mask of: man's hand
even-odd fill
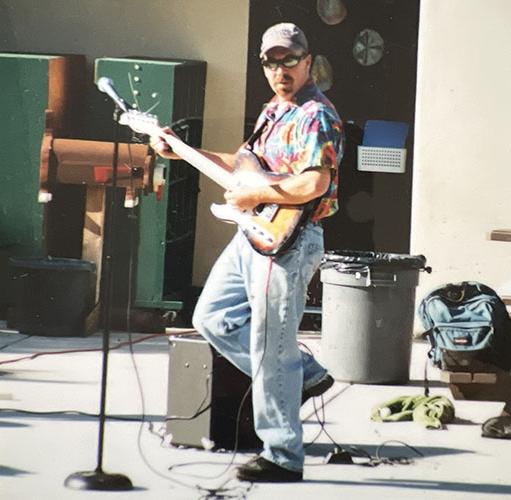
[[[170,146],[166,141],[163,135],[150,136],[150,145],[157,153],[159,155],[167,159],[176,160],[180,159],[178,155],[174,153]],[[177,136],[169,127],[167,127],[161,130],[166,134]]]

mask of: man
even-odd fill
[[[253,145],[253,152],[264,158],[270,169],[277,172],[294,174],[275,185],[260,187],[244,186],[225,192],[225,201],[238,209],[251,210],[260,204],[297,205],[318,199],[310,219],[291,246],[276,257],[267,257],[255,251],[243,233],[239,230],[213,267],[195,309],[193,320],[194,327],[224,356],[241,370],[251,376],[255,431],[264,444],[262,454],[239,468],[236,475],[242,480],[268,482],[297,481],[302,479],[304,456],[299,409],[306,399],[324,393],[333,383],[333,379],[315,359],[298,348],[297,333],[305,305],[307,287],[324,253],[322,229],[319,220],[337,211],[337,186],[338,166],[342,153],[343,135],[341,122],[333,106],[312,82],[310,71],[312,62],[307,40],[301,29],[290,23],[282,23],[269,28],[263,35],[260,56],[265,76],[275,95],[257,120],[256,129],[263,132]],[[229,168],[233,168],[235,155],[203,152]],[[153,145],[164,157],[173,158],[160,142]]]

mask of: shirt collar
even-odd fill
[[[288,111],[292,108],[301,105],[310,100],[318,97],[319,89],[312,79],[311,77],[295,95],[291,101],[279,102],[275,96],[266,104],[264,112],[266,118],[271,121],[277,121]]]
[[[309,79],[298,91],[293,98],[292,102],[297,105],[300,106],[306,102],[310,100],[318,97],[319,89],[310,77]]]

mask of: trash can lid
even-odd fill
[[[342,250],[332,250],[325,253],[320,266],[321,269],[331,268],[337,264],[356,265],[374,267],[381,267],[408,270],[418,270],[423,269],[430,273],[432,268],[426,267],[426,258],[422,255],[415,255],[391,253],[387,253],[372,251]]]

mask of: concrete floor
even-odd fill
[[[413,343],[410,383],[405,386],[348,384],[337,382],[325,395],[326,432],[321,433],[311,400],[303,408],[305,442],[309,443],[306,449],[305,479],[302,483],[250,485],[233,480],[234,466],[250,458],[250,453],[212,452],[169,445],[163,422],[167,409],[169,344],[166,335],[132,334],[132,340],[146,339],[133,345],[133,356],[126,344],[128,333],[111,333],[112,350],[109,357],[107,414],[132,420],[108,419],[105,428],[103,471],[127,475],[135,487],[129,492],[81,491],[64,486],[65,479],[74,472],[95,470],[97,463],[98,419],[86,413],[97,414],[99,406],[101,359],[101,335],[83,338],[28,337],[13,331],[0,330],[0,471],[0,499],[11,500],[34,498],[47,500],[66,499],[127,498],[146,500],[215,498],[370,499],[447,499],[500,499],[511,497],[511,441],[481,438],[480,425],[488,418],[499,414],[503,404],[496,402],[455,401],[456,420],[443,430],[426,430],[415,422],[375,423],[369,417],[372,407],[395,396],[419,394],[427,345],[421,342]],[[414,459],[408,464],[383,464],[370,467],[365,459],[355,459],[355,464],[325,464],[324,458],[333,448],[332,440],[344,447],[353,446],[380,457],[404,456]],[[447,387],[438,381],[438,371],[431,370],[432,394],[451,395]],[[320,337],[304,336],[304,340],[310,348],[320,353]],[[421,452],[421,457],[404,443]]]

